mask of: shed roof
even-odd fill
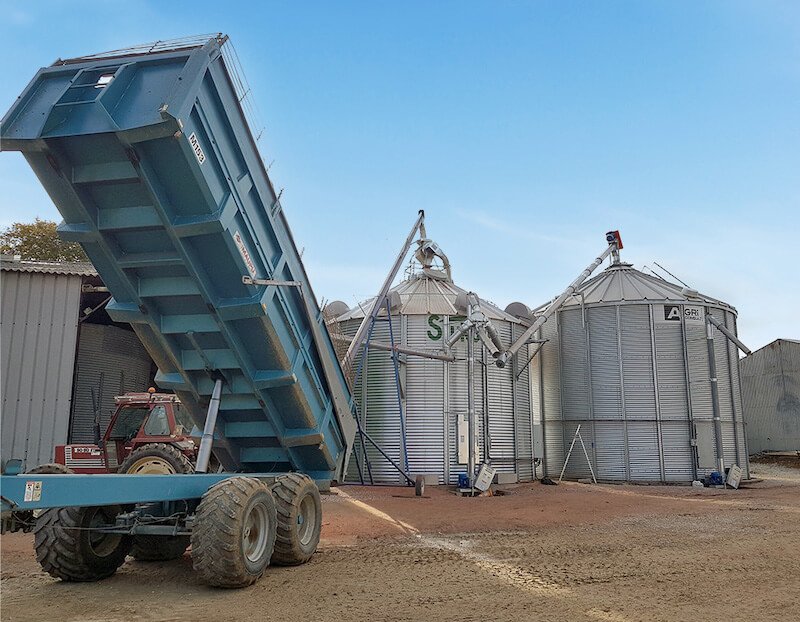
[[[7,271],[40,273],[66,275],[91,276],[97,276],[97,272],[92,264],[88,262],[52,262],[21,260],[10,258],[4,255],[0,261],[0,270]]]

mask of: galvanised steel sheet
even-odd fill
[[[445,456],[447,421],[445,409],[445,384],[446,362],[412,357],[406,357],[402,370],[405,374],[406,388],[406,414],[409,468],[411,473],[438,474],[440,483],[446,483]],[[405,323],[404,342],[407,346],[424,350],[433,347],[428,333],[432,330],[426,315],[407,315],[402,317]]]
[[[749,449],[752,454],[762,451],[795,451],[800,449],[800,342],[789,339],[778,339],[754,352],[739,362],[739,370],[741,374],[741,388]]]
[[[82,277],[82,272],[54,272],[35,269],[20,269],[19,262],[4,262],[0,279],[0,340],[3,344],[0,365],[0,407],[2,414],[0,453],[2,460],[21,459],[26,470],[53,460],[54,445],[66,442],[70,416],[70,405],[78,328]]]
[[[175,390],[201,426],[215,377],[225,378],[215,452],[225,468],[264,472],[301,470],[320,480],[340,479],[354,435],[351,397],[287,223],[242,111],[239,94],[223,57],[225,37],[214,37],[195,47],[63,61],[39,71],[1,123],[2,149],[22,151],[64,218],[59,230],[63,238],[80,242],[113,295],[108,311],[116,321],[130,322],[159,368],[158,385]],[[300,287],[244,285],[241,276],[299,282]]]
[[[538,356],[539,378],[532,381],[533,401],[544,421],[545,471],[551,477],[557,476],[564,464],[565,454],[578,423],[600,480],[686,482],[714,471],[714,435],[705,322],[704,314],[710,312],[735,332],[735,312],[724,303],[697,294],[680,302],[682,288],[647,276],[622,263],[605,271],[591,282],[588,293],[582,291],[557,312],[557,323],[544,324],[545,336],[551,340]],[[719,380],[723,451],[726,465],[739,464],[748,475],[746,440],[742,421],[735,347],[716,330],[714,344]],[[565,471],[565,478],[587,477],[586,458],[574,451]],[[711,448],[711,460],[696,460],[694,438]]]
[[[141,392],[147,389],[151,376],[152,362],[134,333],[119,327],[96,324],[82,323],[80,329],[75,367],[72,410],[69,435],[69,443],[94,443],[94,425],[95,415],[93,398],[99,401],[100,419],[100,429],[105,432],[115,410],[115,396],[128,392]]]
[[[512,358],[512,372],[514,428],[514,442],[516,466],[518,476],[521,481],[528,481],[534,478],[534,461],[533,420],[531,410],[531,366],[528,361],[530,351],[528,346],[524,346],[517,357]],[[517,325],[510,325],[509,343],[513,343],[524,331],[524,327]]]

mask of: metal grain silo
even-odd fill
[[[717,468],[716,438],[713,413],[706,316],[710,314],[735,334],[736,310],[728,304],[634,269],[631,265],[617,262],[580,286],[574,294],[544,326],[536,337],[547,340],[531,363],[533,425],[547,475],[558,477],[578,424],[599,481],[689,482],[709,474]],[[737,348],[716,328],[712,330],[717,374],[722,443],[725,467],[737,464],[749,475],[739,379]],[[591,476],[582,448],[577,444],[564,473],[568,479]]]
[[[356,376],[354,392],[363,427],[395,462],[406,467],[409,474],[435,476],[439,483],[457,483],[458,474],[466,472],[466,443],[458,440],[464,434],[467,411],[467,366],[465,360],[466,336],[452,350],[457,360],[449,362],[399,354],[397,371],[390,353],[370,349],[361,374]],[[533,462],[529,372],[515,361],[527,362],[527,347],[507,368],[499,369],[476,340],[479,363],[475,367],[478,458],[489,462],[500,473],[528,481],[534,477]],[[390,290],[388,297],[391,319],[385,309],[379,316],[370,339],[430,352],[441,351],[445,341],[464,320],[465,311],[460,302],[467,292],[455,284],[448,273],[423,267]],[[525,330],[521,321],[486,301],[481,301],[481,308],[497,327],[504,343],[510,343]],[[352,338],[365,316],[371,312],[373,299],[337,315],[330,326],[331,330]],[[366,450],[375,483],[404,483],[398,472],[368,444]],[[357,446],[351,458],[348,481],[358,481],[357,461],[367,479],[363,448]],[[397,378],[402,389],[398,399]],[[330,304],[341,310],[340,302]],[[359,367],[360,356],[353,365]]]

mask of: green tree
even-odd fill
[[[19,255],[25,260],[35,260],[55,262],[68,262],[89,261],[79,243],[62,241],[57,235],[55,222],[42,220],[37,217],[33,223],[14,223],[0,233],[0,252],[4,254]]]

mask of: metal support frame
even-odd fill
[[[476,336],[480,339],[482,346],[491,353],[493,357],[497,357],[504,349],[499,333],[489,319],[480,308],[480,300],[474,292],[468,292],[466,296],[467,310],[467,317],[458,328],[445,342],[445,349],[450,350],[465,334],[467,339],[467,392],[468,414],[468,477],[470,491],[474,484],[477,459],[475,447],[477,423],[476,419],[474,377],[475,356],[474,347]],[[485,424],[484,435],[488,438],[488,424]],[[484,407],[484,415],[488,417],[488,409]],[[488,394],[484,386],[484,397]]]
[[[474,386],[474,365],[475,361],[474,352],[474,344],[475,328],[471,325],[466,332],[467,336],[467,393],[468,415],[468,480],[470,489],[474,488],[476,460],[475,450],[476,438],[476,420]]]
[[[724,465],[724,453],[722,434],[721,414],[720,409],[717,372],[713,333],[713,326],[711,322],[707,320],[706,325],[706,332],[712,402],[713,416],[715,435],[715,445],[717,456],[717,465],[718,471],[724,481],[725,476]]]
[[[412,348],[405,346],[377,341],[370,339],[366,341],[368,349],[389,352],[394,352],[411,356],[446,362],[453,362],[457,359],[452,355],[437,351],[428,351]],[[337,341],[350,343],[353,341],[346,336],[332,334],[331,338]]]
[[[374,485],[370,462],[366,451],[366,447],[364,442],[366,435],[360,420],[361,407],[354,403],[356,409],[355,418],[357,426],[357,433],[361,442],[360,445],[361,450],[371,485]],[[374,327],[374,322],[372,322],[369,327],[368,335],[362,351],[362,356],[359,362],[354,378],[356,378],[361,374],[367,359],[368,344]],[[360,483],[364,485],[363,473],[361,467],[358,462],[358,455],[356,455],[357,468],[359,473]],[[366,385],[366,380],[362,377],[362,390]]]
[[[533,360],[541,350],[545,344],[548,340],[544,340],[538,340],[531,342],[536,344],[534,349],[528,358],[527,361],[520,371],[516,375],[517,381],[529,366]]]
[[[208,466],[210,459],[220,402],[222,387],[222,379],[217,377],[210,399],[203,432],[197,456],[195,469],[195,473],[207,473]]]
[[[424,211],[420,210],[419,215],[404,243],[376,298],[369,315],[365,317],[356,332],[342,362],[342,368],[347,369],[356,353],[362,344],[367,333],[371,334],[371,328],[375,319],[382,308],[392,283],[400,268],[405,257],[413,242],[414,236],[418,230],[424,231]]]
[[[378,444],[366,431],[362,425],[357,411],[356,416],[357,432],[361,442],[361,446],[371,486],[374,485],[370,461],[366,451],[365,440],[370,442],[374,447],[401,475],[409,485],[415,485],[415,481],[408,475],[408,461],[405,434],[405,424],[402,405],[400,402],[401,424],[403,439],[405,469],[396,463]],[[363,342],[362,357],[357,368],[355,378],[362,374],[375,324],[375,317],[370,324],[366,340]],[[393,355],[398,393],[398,401],[400,398],[399,370]],[[356,456],[356,461],[360,483],[364,484],[363,472]],[[391,324],[391,314],[388,318],[390,325],[390,340],[394,343],[393,331]],[[366,378],[362,377],[362,383],[366,383]],[[386,303],[388,312],[388,299]]]
[[[116,474],[35,474],[3,475],[0,479],[0,487],[2,491],[2,510],[29,510],[77,506],[122,505],[159,501],[176,501],[201,498],[208,488],[221,481],[233,477],[241,476],[274,479],[281,473],[260,474],[198,473],[194,474],[146,475]],[[38,482],[38,500],[36,491]]]
[[[613,255],[617,261],[618,257],[619,245],[618,239],[612,231],[606,234],[608,246],[567,288],[542,312],[525,332],[507,349],[497,354],[495,363],[499,367],[504,367],[508,360],[517,353],[528,340],[564,303],[609,255]]]
[[[244,275],[242,279],[243,284],[247,285],[270,286],[285,286],[296,287],[302,290],[302,282],[298,281],[290,281],[270,279],[259,279]]]
[[[415,486],[415,481],[390,457],[366,431],[362,431],[362,436],[372,444],[377,450],[405,479],[408,485]]]
[[[580,436],[580,431],[582,424],[578,424],[567,454],[566,458],[557,482],[561,482],[576,441],[579,440],[588,463],[593,482],[597,485],[597,481],[593,467],[581,435]]]
[[[391,311],[388,299],[388,292],[412,244],[415,234],[419,231],[422,238],[425,238],[424,211],[420,210],[418,216],[378,294],[369,313],[363,319],[350,343],[341,364],[345,370],[352,364],[356,352],[361,348],[362,356],[353,379],[362,376],[362,386],[366,386],[367,379],[362,375],[369,348],[391,352],[396,382],[403,448],[404,468],[398,465],[366,432],[360,420],[358,406],[356,412],[357,435],[361,441],[361,448],[371,484],[374,485],[370,461],[366,451],[365,439],[369,441],[379,452],[403,477],[411,485],[415,484],[408,474],[408,460],[405,418],[399,372],[398,353],[402,353],[447,361],[454,359],[444,354],[422,352],[396,345],[391,320]],[[377,318],[380,312],[385,307],[389,324],[390,344],[372,342],[372,336]],[[360,482],[364,484],[363,473],[357,455],[356,462]]]
[[[402,389],[400,380],[398,354],[396,350],[394,350],[395,344],[391,312],[388,299],[384,300],[387,313],[387,317],[390,339],[390,343],[392,347],[391,357],[393,364],[397,394],[398,409],[401,427],[401,437],[404,458],[405,476],[409,469],[407,445],[407,432],[406,427],[405,412],[402,395]]]
[[[709,313],[707,313],[706,316],[709,322],[718,329],[719,329],[722,334],[742,351],[746,355],[752,354],[752,352],[744,343],[740,341],[736,335],[732,332],[718,319]]]

